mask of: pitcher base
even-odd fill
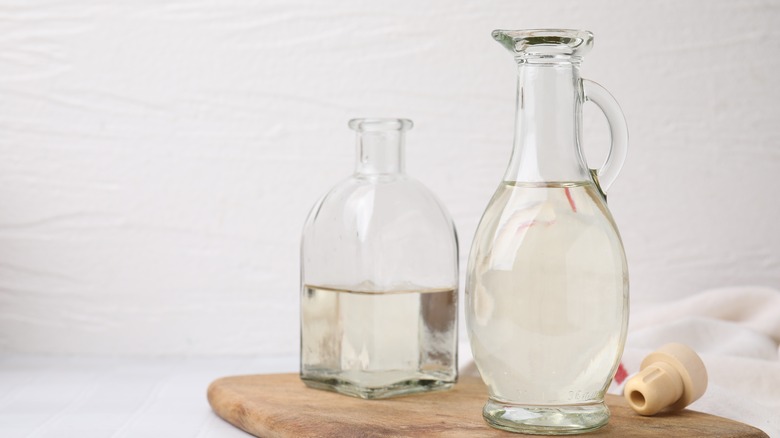
[[[483,409],[483,418],[492,427],[512,432],[528,434],[547,435],[561,435],[578,434],[597,430],[607,424],[610,413],[604,402],[591,404],[577,405],[543,406],[516,405],[489,399]]]

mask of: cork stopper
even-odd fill
[[[642,415],[653,415],[665,409],[676,410],[682,409],[701,397],[706,390],[708,377],[705,367],[701,359],[691,348],[679,343],[671,343],[663,346],[646,357],[641,364],[640,371],[625,384],[624,395],[630,406],[638,413]]]

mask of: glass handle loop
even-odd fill
[[[582,83],[584,100],[595,103],[605,115],[610,129],[611,139],[610,149],[604,162],[598,169],[592,170],[597,184],[604,195],[617,177],[624,163],[628,145],[628,129],[625,117],[619,105],[612,95],[603,87],[597,83],[583,78]]]

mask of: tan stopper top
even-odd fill
[[[627,382],[624,389],[624,395],[630,406],[641,415],[652,415],[665,409],[677,410],[682,409],[702,396],[706,390],[708,377],[705,367],[701,359],[691,348],[679,343],[671,343],[663,346],[645,358],[640,367],[641,371]]]

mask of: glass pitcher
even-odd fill
[[[513,54],[518,67],[518,88],[513,152],[504,178],[487,207],[476,232],[469,259],[466,284],[467,325],[475,362],[490,392],[482,416],[493,427],[516,432],[543,434],[574,434],[596,429],[608,423],[609,411],[602,399],[618,366],[626,336],[628,317],[628,275],[626,258],[619,233],[607,207],[605,193],[622,166],[627,148],[627,126],[619,106],[609,93],[598,84],[580,78],[579,68],[583,55],[592,48],[593,36],[589,31],[555,30],[493,31],[493,37]],[[606,162],[597,169],[588,169],[580,146],[582,106],[585,101],[592,101],[605,113],[611,130],[612,143]]]
[[[304,227],[301,246],[301,378],[307,386],[368,399],[375,399],[451,388],[457,377],[457,341],[458,245],[454,224],[445,208],[423,184],[404,171],[404,139],[413,122],[406,119],[353,119],[348,124],[357,133],[357,160],[354,174],[338,183],[313,207]]]

